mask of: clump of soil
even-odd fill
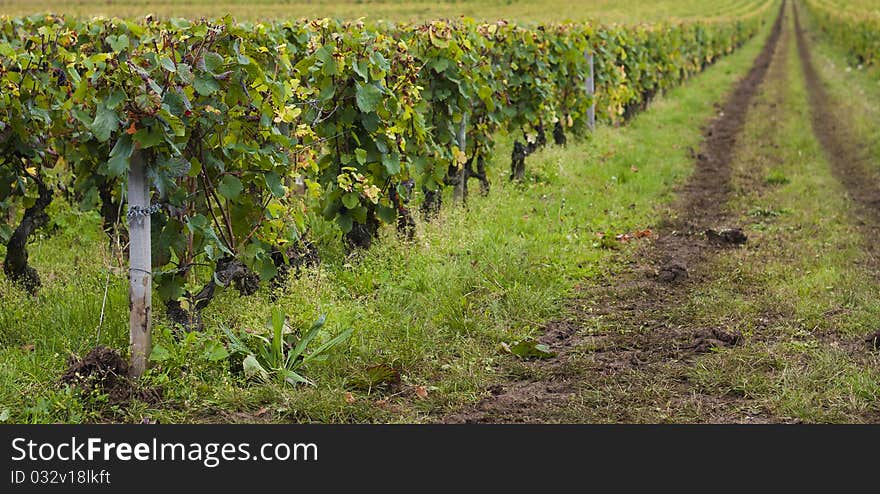
[[[865,341],[871,349],[876,350],[880,350],[880,329],[870,335]]]
[[[69,384],[79,387],[88,393],[96,389],[101,390],[118,387],[122,381],[127,381],[128,364],[120,355],[118,351],[102,346],[98,346],[90,351],[84,358],[70,357],[67,369],[60,379],[63,384]]]
[[[744,338],[741,332],[735,331],[727,331],[716,328],[702,332],[696,334],[692,344],[689,348],[696,353],[706,353],[710,351],[714,348],[731,347],[736,346],[742,343]]]
[[[744,232],[739,228],[726,228],[718,230],[709,229],[704,232],[709,241],[714,243],[728,245],[741,245],[746,243],[748,239]]]
[[[688,278],[688,271],[686,267],[680,263],[673,261],[664,265],[658,270],[657,275],[658,280],[665,283],[670,283],[683,280]]]
[[[110,404],[121,404],[136,399],[148,402],[156,402],[162,393],[155,389],[137,389],[133,382],[128,378],[129,367],[127,362],[118,351],[104,346],[99,346],[91,350],[83,359],[72,355],[69,360],[67,369],[61,377],[60,382],[80,389],[83,394],[107,394]]]

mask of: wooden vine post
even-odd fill
[[[586,91],[591,99],[591,104],[587,111],[587,121],[590,131],[595,130],[595,99],[594,62],[592,53],[588,51],[585,54],[587,61],[589,73],[586,81]]]
[[[145,372],[151,349],[151,294],[152,290],[151,241],[150,235],[151,227],[150,214],[151,214],[149,185],[146,176],[146,167],[142,153],[137,150],[132,153],[128,185],[128,211],[127,215],[129,223],[130,303],[130,377],[139,378]]]

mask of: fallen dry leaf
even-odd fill
[[[345,398],[346,403],[351,404],[355,403],[358,399],[350,392],[346,392],[345,395],[344,400]]]
[[[22,346],[21,349],[26,352],[30,352],[35,350],[35,345],[33,344],[26,344]]]
[[[415,388],[415,392],[418,397],[422,399],[426,399],[428,396],[428,391],[426,387],[422,386],[416,386]]]

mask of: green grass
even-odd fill
[[[155,342],[169,350],[170,357],[152,368],[144,382],[165,389],[161,404],[137,403],[125,409],[108,405],[104,396],[80,397],[56,384],[70,352],[80,354],[95,345],[105,279],[111,273],[100,343],[124,349],[127,344],[126,283],[123,270],[114,269],[94,215],[63,214],[70,228],[32,244],[32,261],[43,277],[45,285],[37,298],[29,298],[3,280],[0,286],[0,413],[7,409],[13,422],[140,421],[144,416],[166,422],[255,421],[386,422],[418,422],[478,399],[487,382],[494,379],[506,358],[499,344],[536,333],[544,322],[557,316],[576,282],[601,276],[630,251],[596,248],[597,232],[622,233],[653,226],[669,202],[671,186],[690,174],[692,164],[687,149],[699,145],[701,124],[714,113],[713,103],[748,68],[767,32],[685,85],[660,98],[627,128],[600,127],[590,139],[561,148],[551,147],[527,159],[530,181],[523,187],[507,184],[504,176],[511,145],[505,138],[492,164],[494,189],[487,197],[473,196],[467,208],[447,208],[436,222],[421,225],[415,243],[403,243],[389,230],[371,251],[346,259],[333,236],[321,238],[323,264],[291,283],[276,302],[270,302],[267,291],[245,299],[230,291],[222,293],[205,312],[208,331],[176,343],[159,317],[155,324]],[[221,338],[220,325],[262,331],[274,305],[288,313],[294,326],[307,327],[319,314],[328,313],[327,326],[332,333],[351,326],[357,331],[345,351],[336,351],[328,361],[308,367],[305,372],[318,386],[295,388],[252,383],[242,379],[235,362],[210,362],[203,354],[204,341]],[[381,363],[401,369],[402,386],[395,394],[359,386],[368,368]],[[429,390],[426,400],[415,395],[415,385]]]
[[[308,17],[332,17],[348,19],[366,18],[370,20],[416,21],[438,18],[466,16],[486,20],[509,19],[527,22],[538,22],[597,19],[606,22],[634,22],[726,17],[747,15],[768,4],[769,0],[665,0],[657,1],[635,0],[461,0],[457,1],[443,0],[349,0],[335,1],[327,0],[307,1],[259,0],[253,1],[231,0],[185,0],[181,1],[159,0],[146,1],[118,0],[112,2],[101,0],[0,0],[0,14],[23,15],[47,11],[82,16],[100,15],[130,17],[140,17],[151,13],[162,16],[189,17],[218,17],[230,13],[240,20],[259,20]]]

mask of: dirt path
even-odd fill
[[[578,387],[586,383],[600,391],[609,405],[593,417],[580,417],[586,421],[631,421],[628,404],[634,399],[660,399],[651,395],[656,379],[675,379],[676,366],[686,366],[690,358],[718,347],[738,345],[742,340],[742,334],[716,328],[704,328],[674,324],[668,315],[687,299],[691,288],[712,274],[703,269],[708,258],[743,241],[739,230],[725,230],[733,218],[726,206],[732,193],[731,180],[734,146],[746,120],[746,116],[772,64],[784,64],[788,36],[783,36],[786,7],[783,3],[768,40],[747,75],[738,83],[719,110],[718,116],[704,130],[704,141],[699,151],[694,153],[695,171],[680,189],[671,214],[659,227],[654,241],[641,250],[628,271],[618,274],[601,286],[585,289],[571,309],[572,318],[550,323],[540,339],[559,354],[553,360],[513,364],[510,374],[518,377],[490,388],[491,395],[470,409],[445,417],[444,422],[538,422],[571,421],[557,412],[565,409]],[[591,334],[589,329],[600,319],[613,322],[614,331]],[[705,406],[724,410],[728,397],[704,397]],[[691,393],[686,384],[678,382],[680,395]],[[725,421],[729,420],[710,413],[706,421]],[[602,307],[597,312],[584,307]]]
[[[794,11],[798,51],[806,83],[811,111],[813,131],[824,150],[834,176],[845,188],[849,197],[856,205],[857,224],[863,237],[862,247],[866,252],[866,268],[874,272],[880,272],[880,244],[876,241],[880,236],[880,190],[876,175],[870,171],[869,164],[871,160],[869,150],[843,119],[840,107],[835,107],[834,101],[827,92],[815,67],[805,33],[801,25],[797,7]],[[880,330],[873,337],[880,341]]]
[[[806,81],[812,114],[812,123],[814,131],[832,166],[832,171],[840,182],[844,185],[854,201],[861,207],[860,213],[873,224],[869,225],[873,233],[880,222],[880,209],[875,208],[880,201],[880,190],[874,182],[874,178],[866,168],[866,161],[871,158],[864,152],[865,148],[854,139],[854,134],[848,131],[835,110],[832,99],[827,92],[814,65],[804,31],[801,26],[797,7],[794,12],[798,53],[802,62],[803,73]]]

